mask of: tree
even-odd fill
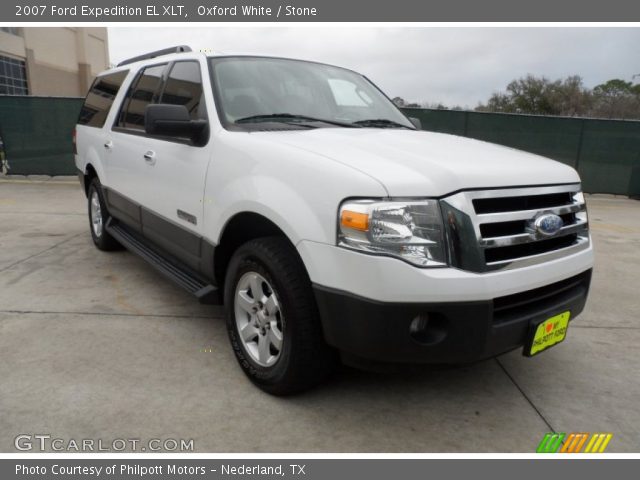
[[[401,97],[397,96],[392,99],[392,101],[396,106],[401,108],[405,106],[406,105],[406,101]]]
[[[593,91],[595,99],[595,104],[594,113],[598,116],[608,118],[617,118],[621,119],[630,118],[640,118],[640,84],[634,85],[630,82],[619,79],[612,79],[595,87]]]
[[[597,86],[592,90],[585,87],[580,76],[575,75],[553,81],[546,78],[529,75],[508,83],[505,92],[497,92],[491,95],[486,104],[481,104],[475,109],[481,111],[531,114],[571,116],[584,116],[629,119],[633,118],[640,119],[640,85],[618,79],[613,79]]]
[[[581,77],[574,75],[552,81],[543,76],[539,77],[530,74],[512,81],[506,87],[505,91],[493,93],[485,104],[481,103],[476,107],[476,111],[579,117],[592,117],[626,119],[640,119],[640,83],[634,84],[633,80],[640,77],[640,74],[634,76],[631,81],[612,79],[591,89],[585,86]],[[451,107],[439,102],[410,103],[399,97],[394,97],[393,102],[402,107],[418,107],[434,109],[462,110],[459,106]]]
[[[569,116],[583,116],[587,114],[592,107],[593,101],[593,95],[583,84],[582,77],[575,75],[568,77],[561,81],[557,81],[553,83],[549,95],[550,101],[558,115]]]
[[[529,74],[527,77],[512,81],[507,87],[507,101],[513,106],[513,110],[517,113],[527,112],[536,114],[549,115],[558,114],[550,98],[550,93],[553,88],[548,79],[544,77],[537,78]]]
[[[581,77],[577,76],[570,76],[563,80],[551,81],[545,77],[536,77],[532,75],[527,76],[513,81],[507,85],[505,93],[499,92],[493,94],[485,105],[480,105],[477,110],[484,111],[549,115],[565,115],[572,116],[584,114],[588,109],[590,102],[590,94],[583,84]]]

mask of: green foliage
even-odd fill
[[[591,117],[628,119],[640,119],[640,84],[635,84],[619,79],[612,79],[591,89],[585,87],[581,77],[576,75],[552,81],[544,77],[536,77],[531,74],[508,83],[505,92],[496,92],[489,99],[486,104],[481,104],[475,109],[479,111],[548,115]]]
[[[619,79],[611,79],[605,83],[597,86],[594,89],[594,93],[598,95],[607,96],[617,96],[624,95],[632,93],[633,86],[632,82],[627,82],[623,80]]]

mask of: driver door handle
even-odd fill
[[[150,165],[155,165],[156,161],[156,156],[155,152],[150,150],[151,151],[148,151],[143,155],[146,162]]]
[[[104,148],[108,150],[111,150],[113,147],[113,141],[109,140],[105,143],[104,144]]]

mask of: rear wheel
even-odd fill
[[[91,235],[94,243],[98,249],[105,251],[117,250],[122,248],[118,242],[107,232],[105,228],[109,215],[102,196],[102,192],[99,180],[97,177],[91,180],[88,192],[88,211]]]
[[[337,363],[337,355],[324,341],[318,312],[309,278],[293,246],[283,238],[270,237],[250,241],[238,249],[233,256],[228,267],[225,284],[225,300],[228,331],[234,352],[241,367],[250,380],[263,390],[274,395],[288,395],[310,388],[323,380],[333,369]]]

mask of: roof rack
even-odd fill
[[[143,60],[150,59],[170,54],[177,53],[191,52],[192,50],[189,46],[184,45],[180,46],[177,46],[155,51],[145,54],[127,59],[117,64],[118,67],[126,65],[137,62]]]

